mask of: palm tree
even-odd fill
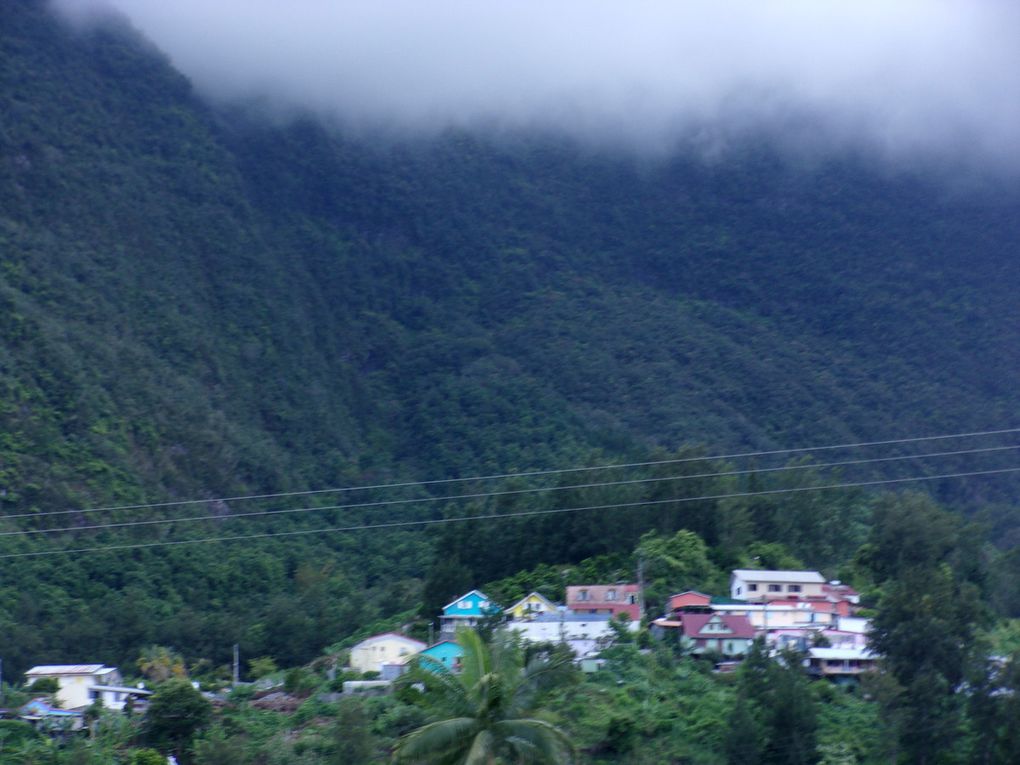
[[[406,676],[407,682],[422,684],[426,702],[444,711],[448,717],[412,731],[400,740],[394,754],[396,761],[440,765],[485,765],[531,763],[554,765],[571,762],[573,745],[565,733],[547,721],[529,716],[537,696],[542,690],[561,678],[570,666],[569,659],[534,658],[524,664],[520,649],[501,638],[489,646],[472,630],[460,630],[457,640],[464,650],[461,672],[457,673],[426,658],[419,659],[415,668]]]

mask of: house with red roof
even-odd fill
[[[580,585],[567,587],[567,608],[578,614],[602,614],[607,613],[614,617],[625,613],[633,622],[641,619],[641,588],[638,584],[627,583],[607,585]]]
[[[712,596],[696,591],[687,591],[670,596],[667,602],[666,612],[671,614],[678,611],[689,610],[709,610],[711,606]]]
[[[653,633],[663,638],[671,633],[694,655],[710,653],[719,654],[726,657],[740,657],[746,655],[755,636],[755,629],[746,616],[734,614],[705,613],[686,611],[669,618],[661,618],[652,622]]]

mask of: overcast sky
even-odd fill
[[[209,98],[219,101],[266,99],[284,112],[311,110],[358,129],[432,131],[451,125],[553,128],[591,139],[654,150],[694,135],[706,142],[757,125],[775,127],[792,111],[812,117],[819,136],[862,144],[889,156],[965,155],[988,163],[1020,163],[1020,3],[988,0],[630,0],[66,0],[54,0],[65,13],[78,17],[103,4],[121,9]]]

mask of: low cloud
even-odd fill
[[[801,138],[857,143],[888,157],[975,158],[994,165],[1020,165],[1020,13],[1006,0],[716,0],[711,2],[574,0],[296,0],[54,0],[64,14],[81,22],[102,6],[115,7],[169,56],[205,96],[218,103],[265,102],[282,113],[313,112],[353,130],[420,133],[456,126],[561,131],[588,140],[661,151],[679,140],[696,140],[707,146],[736,132],[762,127],[778,131],[796,113]]]

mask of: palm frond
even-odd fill
[[[481,679],[491,671],[491,659],[488,647],[476,631],[462,628],[457,630],[457,642],[464,650],[460,675],[461,683],[470,692],[477,687]]]
[[[571,762],[575,750],[572,742],[566,734],[548,722],[532,718],[501,721],[492,727],[494,735],[505,742],[517,755],[519,760],[547,765],[558,765]]]
[[[487,730],[482,730],[475,736],[470,749],[467,754],[462,765],[486,765],[491,759],[494,751],[495,741],[491,732]]]
[[[420,685],[424,693],[423,698],[430,707],[441,709],[455,717],[471,715],[473,707],[468,691],[460,677],[444,665],[426,657],[416,657],[412,661],[410,670],[397,681],[404,686]]]
[[[460,717],[428,724],[409,733],[400,739],[394,752],[394,759],[398,762],[430,762],[455,755],[462,755],[469,750],[479,730],[478,720],[468,717]]]

